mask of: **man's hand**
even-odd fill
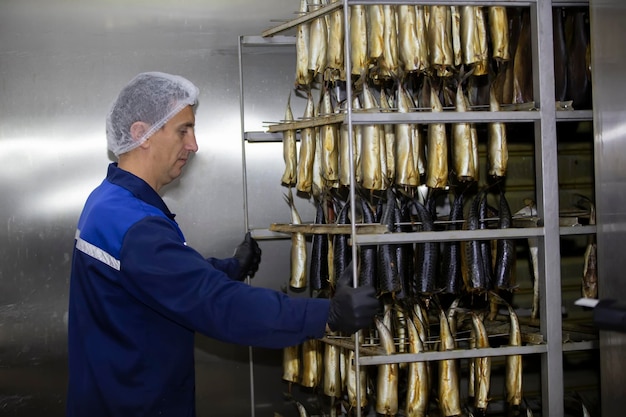
[[[352,287],[352,262],[346,268],[338,281],[334,297],[331,299],[329,315],[327,326],[333,331],[340,331],[347,334],[351,334],[370,325],[379,307],[379,302],[376,296],[375,289],[369,285],[362,286],[355,288]]]
[[[250,232],[247,232],[243,241],[236,249],[233,257],[239,261],[240,269],[238,280],[243,281],[248,276],[253,277],[258,269],[261,258],[261,251],[255,239],[251,237]]]

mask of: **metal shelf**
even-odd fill
[[[251,142],[269,142],[282,140],[281,131],[331,123],[341,123],[348,126],[373,124],[484,123],[498,122],[507,123],[534,123],[536,192],[537,205],[542,216],[540,226],[499,229],[398,233],[357,233],[357,225],[351,225],[352,248],[355,252],[358,245],[469,240],[542,238],[540,270],[541,280],[540,333],[547,342],[538,344],[478,349],[460,349],[443,352],[432,351],[416,354],[373,355],[359,353],[362,347],[355,349],[355,361],[361,365],[367,365],[494,356],[541,354],[542,358],[541,386],[542,410],[546,415],[563,415],[563,352],[597,349],[598,341],[583,341],[563,343],[561,308],[561,284],[559,240],[562,236],[596,234],[596,226],[563,227],[559,215],[556,125],[560,122],[589,121],[593,119],[592,110],[556,110],[554,103],[554,78],[551,7],[588,7],[588,0],[576,0],[547,2],[540,0],[517,1],[497,0],[405,0],[345,0],[333,3],[267,30],[259,37],[244,37],[241,42],[247,46],[278,45],[295,45],[295,37],[277,35],[331,12],[352,5],[394,4],[503,6],[507,7],[529,7],[531,11],[533,80],[536,108],[512,111],[508,107],[498,112],[479,110],[464,113],[447,110],[443,112],[417,111],[411,113],[354,111],[348,100],[346,114],[336,114],[321,120],[298,121],[288,124],[269,125],[267,136],[255,133],[243,138]],[[272,231],[258,230],[254,235],[271,239],[290,235],[286,232],[276,234]],[[350,186],[351,207],[354,211],[355,186]],[[348,95],[353,91],[349,82],[345,90]],[[350,74],[350,63],[346,60],[346,73]],[[344,54],[349,55],[349,41]]]
[[[436,231],[410,232],[403,232],[383,234],[360,234],[354,237],[354,242],[360,245],[401,243],[428,242],[462,241],[471,240],[513,239],[535,237],[540,237],[544,235],[544,229],[540,227],[535,228],[519,228],[497,229],[469,230]]]
[[[398,353],[390,355],[366,356],[361,356],[359,360],[359,365],[377,365],[395,363],[402,363],[426,361],[438,361],[442,360],[502,356],[519,355],[538,354],[545,353],[547,349],[546,345],[518,346],[460,349],[445,351],[430,351],[412,354],[410,353]]]

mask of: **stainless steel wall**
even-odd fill
[[[104,120],[108,107],[121,87],[138,72],[155,70],[181,74],[196,83],[201,90],[196,132],[200,150],[186,169],[184,177],[166,189],[164,199],[176,215],[189,243],[207,256],[229,256],[244,233],[238,66],[238,35],[258,35],[277,16],[291,17],[285,8],[297,10],[298,2],[233,0],[227,2],[215,0],[146,1],[132,0],[68,1],[64,0],[0,0],[0,233],[0,415],[23,416],[60,416],[64,414],[66,371],[66,323],[70,261],[76,221],[88,192],[102,180],[111,159],[106,150]],[[198,415],[250,415],[250,379],[248,349],[222,344],[199,336],[196,343]],[[287,85],[285,72],[279,74],[260,65],[250,76],[247,114],[254,122],[247,129],[260,130],[268,112],[267,103],[256,105],[254,101],[275,84],[272,80],[282,77],[277,84]],[[286,253],[281,242],[262,243],[266,259],[254,284],[280,288],[285,264],[274,263],[271,257]],[[256,401],[261,404],[258,415],[273,415],[274,403],[282,403],[280,374],[273,390],[266,386],[256,394]],[[278,352],[256,352],[259,363],[255,378],[275,377]],[[278,208],[284,205],[279,194],[277,200],[258,199],[267,207],[273,200]],[[271,119],[276,120],[285,110],[282,102]],[[254,115],[263,108],[264,116]],[[264,219],[250,220],[261,224]]]
[[[623,275],[626,265],[623,249],[626,238],[626,216],[624,210],[626,203],[626,168],[625,164],[626,146],[626,115],[623,102],[626,95],[626,85],[623,81],[626,58],[624,53],[626,34],[626,4],[620,0],[590,0],[591,25],[594,122],[598,240],[599,298],[611,298],[626,302],[626,280]],[[624,415],[624,387],[626,383],[626,333],[601,332],[600,340],[602,415],[606,417],[615,417]]]

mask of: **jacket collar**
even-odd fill
[[[131,192],[135,197],[159,209],[169,218],[173,220],[175,216],[169,209],[159,194],[142,179],[129,172],[119,168],[117,162],[114,162],[109,165],[107,175],[107,180],[112,183],[124,188]]]

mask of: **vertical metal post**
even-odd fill
[[[242,56],[243,52],[243,36],[239,36],[238,48],[239,68],[239,75],[240,95],[239,99],[240,105],[240,114],[242,154],[242,178],[244,221],[244,227],[246,234],[249,230],[248,204],[247,183],[246,154],[245,124],[244,119],[244,97],[243,74],[243,60]],[[248,346],[249,356],[249,372],[251,417],[255,417],[254,381],[254,373],[253,350],[252,346]],[[251,284],[249,275],[246,279],[247,285]]]
[[[623,272],[626,268],[626,259],[622,254],[623,243],[626,238],[626,216],[623,209],[626,204],[625,186],[626,182],[626,167],[623,162],[626,151],[626,131],[624,123],[626,117],[623,102],[626,92],[626,85],[623,80],[626,57],[624,53],[626,30],[624,23],[626,14],[626,4],[621,0],[590,0],[590,34],[592,62],[595,185],[597,216],[598,291],[600,299],[609,298],[622,301],[626,300],[626,281],[623,277]],[[626,334],[609,331],[600,331],[601,410],[604,417],[616,417],[624,415],[624,386],[626,382]]]
[[[349,193],[351,208],[351,240],[353,275],[353,285],[358,287],[357,262],[356,225],[355,226],[356,214],[355,192],[356,182],[355,168],[353,158],[354,152],[352,139],[353,135],[352,114],[352,106],[351,55],[349,15],[349,4],[348,0],[342,0],[343,4],[344,38],[344,59],[346,78],[346,117],[344,121],[348,128],[348,138],[350,182]],[[360,384],[360,355],[359,349],[361,330],[354,335],[354,359],[356,386],[356,416],[361,417],[361,397],[365,393],[361,393]]]
[[[551,416],[564,415],[564,400],[563,367],[561,295],[558,173],[554,70],[553,52],[552,2],[548,0],[537,0],[531,7],[531,20],[534,97],[539,106],[541,117],[535,124],[535,152],[537,205],[540,215],[544,220],[544,237],[540,241],[540,276],[540,287],[543,291],[540,306],[541,332],[547,342],[547,351],[542,357],[541,387],[542,391],[542,414]]]

